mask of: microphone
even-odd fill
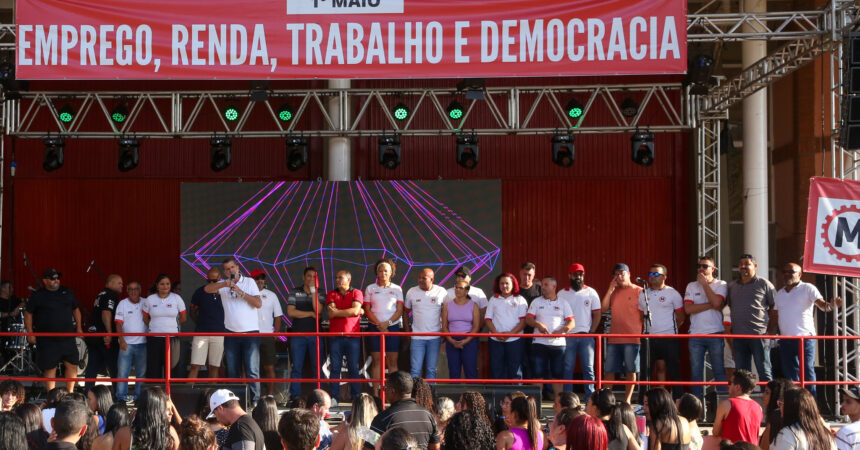
[[[643,284],[647,283],[646,282],[646,280],[645,280],[640,277],[636,277],[635,281],[638,283]]]
[[[95,259],[93,259],[86,270],[86,274],[87,273],[91,270],[94,265],[95,261]]]

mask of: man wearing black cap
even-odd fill
[[[836,435],[837,450],[852,450],[860,448],[860,391],[857,386],[851,386],[839,390],[842,395],[841,408],[841,412],[848,417],[851,423],[841,428]]]
[[[81,316],[77,301],[70,289],[60,285],[61,273],[52,268],[44,271],[42,279],[43,287],[32,294],[27,303],[25,315],[25,325],[28,333],[39,332],[57,332],[82,334],[81,323]],[[36,363],[45,378],[55,378],[58,362],[63,361],[65,378],[75,378],[77,374],[77,367],[79,360],[75,337],[42,337],[28,336],[28,341],[32,344],[36,344]],[[46,390],[49,391],[55,387],[55,381],[45,381]],[[72,393],[75,383],[70,380],[67,384],[67,390]]]

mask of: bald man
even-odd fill
[[[441,316],[442,308],[447,292],[443,287],[434,284],[434,271],[428,268],[419,271],[418,286],[412,287],[406,294],[404,305],[406,310],[404,317],[411,317],[411,321],[406,319],[406,331],[430,333],[435,332],[441,332]],[[426,365],[425,379],[435,379],[441,340],[441,336],[412,336],[410,349],[411,355],[411,376],[416,377],[421,377],[422,367]]]
[[[114,332],[114,323],[116,308],[119,302],[119,296],[123,290],[123,280],[118,274],[112,274],[107,277],[104,289],[99,293],[94,302],[93,309],[92,322],[88,329],[88,333],[109,333]],[[101,373],[106,370],[111,377],[116,377],[117,373],[118,350],[119,348],[117,339],[109,336],[91,336],[86,338],[88,350],[88,360],[84,378],[96,378]],[[84,387],[88,390],[95,386],[95,381],[86,381]]]

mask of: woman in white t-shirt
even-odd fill
[[[144,321],[149,327],[149,333],[177,333],[179,329],[179,324],[184,323],[187,319],[185,304],[181,297],[171,291],[171,281],[168,275],[162,274],[155,280],[156,292],[143,300],[141,309]],[[147,353],[146,378],[161,378],[165,364],[165,337],[155,337],[149,336],[146,342]],[[171,338],[171,344],[178,338]]]
[[[521,334],[525,326],[528,305],[525,299],[519,295],[519,287],[516,277],[509,273],[505,273],[498,276],[494,283],[494,290],[495,294],[489,301],[485,317],[486,323],[490,333],[508,333]],[[491,378],[498,379],[522,379],[522,374],[520,369],[524,351],[524,343],[519,337],[491,337],[489,342]]]
[[[815,399],[807,389],[794,388],[785,391],[783,395],[784,399],[779,404],[783,420],[783,426],[770,447],[773,450],[836,450],[835,441],[827,426],[821,417]]]
[[[396,332],[401,331],[401,321],[404,298],[401,287],[391,281],[396,272],[396,267],[393,261],[389,259],[381,259],[375,263],[375,271],[377,275],[376,283],[371,284],[365,288],[364,297],[364,308],[369,321],[368,331],[373,332],[379,331]],[[400,338],[396,335],[390,335],[385,337],[385,367],[388,372],[392,373],[398,370],[397,362],[400,343]],[[380,379],[381,355],[381,339],[377,336],[372,336],[367,339],[366,344],[373,360],[372,365],[373,378]],[[374,384],[374,391],[378,390],[378,385]]]

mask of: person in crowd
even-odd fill
[[[454,297],[444,303],[442,309],[442,332],[447,333],[478,333],[482,326],[482,314],[477,302],[471,298],[469,293],[471,288],[468,282],[460,280],[456,282],[454,289]],[[478,375],[477,369],[478,355],[478,339],[472,336],[446,336],[446,353],[449,371],[449,377],[458,379],[463,376],[467,379],[476,379]]]
[[[467,410],[472,411],[490,427],[492,423],[488,415],[487,406],[484,397],[480,393],[473,391],[465,391],[460,397],[455,407],[457,411]]]
[[[685,320],[684,305],[681,295],[672,287],[666,284],[668,274],[665,266],[661,264],[654,264],[649,268],[648,287],[639,296],[639,310],[644,313],[647,309],[651,314],[651,325],[648,334],[655,335],[677,334],[680,327]],[[680,347],[678,338],[651,338],[650,343],[650,361],[656,371],[656,381],[677,381],[681,378],[679,365],[677,363]],[[672,385],[673,397],[678,398],[683,391],[682,386]],[[650,373],[652,367],[647,367],[645,373]],[[648,300],[646,306],[646,295]]]
[[[252,411],[251,415],[254,420],[262,431],[266,448],[279,448],[280,444],[280,437],[277,430],[279,415],[277,405],[273,397],[265,397],[260,399]]]
[[[256,450],[265,449],[265,442],[262,431],[255,421],[245,412],[239,404],[239,399],[232,391],[225,389],[218,389],[211,396],[209,402],[211,412],[207,418],[214,417],[221,423],[229,428],[229,432],[223,447],[232,450]]]
[[[703,406],[699,398],[689,393],[684,393],[681,397],[676,400],[676,406],[678,410],[678,414],[683,418],[687,420],[690,428],[690,450],[702,450],[704,443],[703,435],[698,426],[698,420],[702,419],[703,410]]]
[[[171,418],[169,414],[170,408],[170,400],[166,393],[159,387],[151,386],[145,389],[136,403],[136,412],[129,426],[120,428],[116,433],[112,450],[129,450],[133,448],[139,450],[177,450],[179,445],[179,437],[176,431],[170,424]]]
[[[0,383],[0,411],[10,411],[25,401],[25,388],[21,383],[15,380],[5,380]]]
[[[527,303],[523,297],[519,296],[519,287],[516,279],[511,273],[504,273],[496,277],[494,284],[494,294],[490,301],[485,317],[486,325],[491,333],[501,333],[522,334],[528,309]],[[518,337],[491,337],[489,351],[493,355],[490,359],[492,379],[521,379],[521,360],[524,352],[523,343]]]
[[[618,406],[624,402],[617,402],[611,388],[605,388],[594,392],[589,399],[586,408],[586,414],[590,415],[596,418],[600,419],[607,431],[608,444],[609,448],[620,450],[631,449],[639,449],[638,442],[632,430],[624,423],[624,419],[623,410]]]
[[[329,292],[326,296],[327,311],[330,323],[330,332],[340,332],[348,334],[347,336],[336,336],[331,339],[330,359],[331,363],[330,378],[334,380],[340,379],[344,355],[346,355],[348,375],[351,379],[359,379],[359,360],[361,352],[361,342],[359,337],[349,336],[360,332],[360,321],[363,311],[364,297],[362,291],[351,287],[351,273],[347,270],[339,270],[336,275],[335,289]],[[329,391],[332,398],[339,398],[340,385],[337,381],[330,384]],[[355,398],[359,395],[361,388],[360,383],[349,383],[351,397]],[[301,388],[293,384],[291,388],[291,394]],[[293,378],[301,374],[294,369]],[[307,351],[312,351],[315,355],[316,350],[308,347]],[[301,356],[294,352],[294,358]]]
[[[731,310],[731,324],[733,334],[752,335],[764,335],[771,331],[775,330],[778,322],[773,312],[775,290],[771,282],[764,278],[759,277],[756,273],[757,265],[754,257],[749,254],[744,254],[739,258],[738,269],[740,278],[729,285],[728,290],[727,302]],[[754,361],[760,379],[769,382],[772,378],[770,355],[764,339],[733,339],[733,358],[737,369],[751,370],[752,366],[750,360]]]
[[[14,294],[14,290],[11,281],[3,279],[0,283],[0,327],[4,330],[8,330],[11,323],[24,323],[20,321],[20,314],[26,309],[26,302],[18,298]]]
[[[436,403],[434,412],[441,440],[441,446],[444,447],[444,431],[451,417],[456,412],[453,400],[447,397],[439,397]]]
[[[725,439],[719,442],[719,450],[762,450],[754,444],[742,441],[735,442]]]
[[[436,422],[431,412],[416,403],[411,397],[413,384],[411,376],[402,370],[388,374],[385,386],[387,399],[391,405],[375,417],[371,424],[371,430],[381,435],[385,433],[389,428],[400,426],[404,427],[417,441],[418,447],[422,449],[436,450],[440,448],[440,437],[437,430]],[[365,448],[369,449],[373,447],[366,443]]]
[[[567,429],[573,419],[582,414],[581,410],[574,408],[563,408],[555,412],[547,427],[547,432],[545,433],[544,446],[544,450],[566,450],[566,445]]]
[[[488,298],[482,289],[476,286],[471,286],[471,271],[469,267],[464,265],[457,268],[455,274],[454,287],[447,289],[446,302],[453,300],[456,296],[456,288],[462,281],[469,287],[465,293],[470,299],[474,301],[479,308],[481,316],[481,321],[483,321],[483,317],[489,304]]]
[[[319,440],[318,449],[323,450],[328,448],[332,445],[333,435],[325,419],[329,412],[331,407],[331,398],[328,393],[320,389],[315,389],[307,394],[305,405],[317,418],[320,424],[319,431]]]
[[[474,411],[468,409],[464,409],[454,414],[449,421],[444,432],[444,450],[495,450],[495,440],[491,429],[484,417]]]
[[[860,447],[860,389],[856,386],[847,386],[840,389],[841,397],[841,413],[849,419],[850,423],[840,428],[836,435],[835,439],[838,450],[853,450]]]
[[[212,394],[217,390],[214,388],[207,388],[201,392],[198,398],[196,407],[197,417],[202,418],[208,424],[209,428],[214,434],[219,448],[223,446],[230,431],[218,421],[214,416],[210,418],[209,416],[211,412],[209,401]]]
[[[759,446],[764,450],[768,450],[782,427],[782,415],[779,405],[783,400],[783,396],[785,391],[793,387],[793,383],[785,378],[777,378],[768,382],[764,389],[762,399],[762,403],[764,407],[763,413],[765,418],[765,428],[759,440]]]
[[[627,437],[627,449],[632,450],[637,450],[644,447],[643,436],[638,427],[636,414],[630,404],[621,401],[616,403],[612,410],[612,414],[610,417],[610,423],[614,425],[620,422],[624,427],[624,432]],[[610,440],[610,449],[612,445]]]
[[[120,301],[117,306],[114,320],[116,331],[120,333],[144,333],[148,331],[148,327],[144,321],[141,298],[141,284],[136,281],[130,281],[126,288],[128,297]],[[147,336],[119,336],[118,341],[117,374],[118,378],[129,378],[133,364],[136,377],[142,377],[146,375]],[[116,393],[117,399],[124,402],[128,401],[128,382],[116,382]],[[141,394],[144,383],[135,382],[133,400],[137,400]]]
[[[404,304],[406,318],[404,322],[406,330],[418,333],[437,333],[442,331],[441,322],[442,309],[447,293],[443,287],[434,284],[435,273],[432,269],[426,268],[419,273],[418,284],[407,291]],[[410,346],[411,375],[415,378],[421,377],[422,367],[424,367],[425,378],[430,379],[436,378],[441,336],[412,336]]]
[[[123,280],[118,274],[111,274],[106,277],[105,287],[97,296],[93,305],[93,318],[92,323],[88,329],[88,333],[109,333],[114,332],[114,318],[120,295],[123,289]],[[108,336],[92,336],[85,339],[88,351],[87,365],[84,376],[90,379],[97,378],[99,374],[106,370],[111,378],[118,375],[117,367],[118,347],[116,338]],[[87,381],[84,385],[85,389],[89,390],[95,385],[95,381]]]
[[[363,441],[359,434],[359,429],[364,428],[369,428],[373,419],[378,413],[375,401],[369,394],[362,393],[353,399],[350,413],[345,419],[345,421],[338,425],[334,431],[334,438],[331,446],[331,450],[361,450],[363,446]]]
[[[496,438],[496,443],[497,449],[502,450],[518,449],[527,450],[543,450],[543,433],[541,432],[537,406],[534,398],[526,397],[520,397],[512,400],[511,407],[510,428],[498,434]]]
[[[26,437],[25,426],[21,418],[9,411],[2,411],[0,414],[0,448],[12,450],[23,450],[28,448]],[[75,449],[74,445],[72,445],[71,449]]]
[[[42,450],[47,445],[49,434],[42,425],[42,417],[40,408],[36,405],[31,403],[22,403],[15,408],[14,412],[22,421],[24,425],[24,430],[26,435],[27,447],[30,450]]]
[[[817,335],[813,313],[813,306],[828,312],[833,311],[836,299],[830,302],[825,301],[815,285],[801,281],[802,273],[800,265],[793,263],[786,263],[782,271],[785,283],[784,287],[777,292],[774,298],[774,314],[777,318],[780,334],[790,336],[813,336]],[[804,359],[804,380],[809,381],[817,381],[814,366],[817,340],[813,339],[805,339],[801,350],[800,340],[786,339],[781,339],[779,343],[780,357],[783,375],[794,382],[800,380],[799,361],[799,355],[802,354]],[[817,396],[816,386],[812,384],[806,386],[813,396]]]
[[[86,425],[86,431],[76,444],[77,450],[91,450],[95,441],[99,436],[99,423],[96,415],[90,415],[87,420]]]
[[[566,448],[573,449],[607,450],[608,444],[608,435],[605,427],[599,419],[588,414],[581,414],[572,420],[567,428],[567,433]]]
[[[92,450],[110,450],[113,446],[114,438],[117,432],[120,428],[128,426],[130,422],[129,411],[125,403],[119,402],[111,405],[106,415],[104,432],[93,442]]]
[[[553,412],[556,414],[563,409],[572,408],[577,409],[581,411],[583,409],[581,404],[577,395],[572,392],[562,391],[557,394],[554,401],[553,406]]]
[[[417,441],[404,427],[394,427],[389,429],[380,437],[375,446],[375,450],[416,450],[420,447],[417,446]]]
[[[318,331],[317,319],[320,303],[334,303],[328,296],[318,292],[316,287],[317,271],[313,266],[304,267],[302,278],[303,284],[291,289],[287,298],[286,314],[292,322],[290,331],[296,333],[305,333]],[[313,376],[317,377],[318,370],[321,366],[318,356],[318,347],[323,341],[314,336],[291,336],[288,340],[292,362],[290,378],[301,378],[307,357],[312,361]],[[358,323],[359,316],[352,315],[348,316],[336,314],[329,308],[330,331],[359,332]],[[290,396],[294,398],[300,397],[302,393],[302,383],[290,383]],[[341,343],[340,360],[332,353],[331,365],[333,370],[336,362],[338,367],[337,374],[339,378],[342,356],[345,352]],[[333,352],[336,341],[351,340],[348,342],[359,342],[359,338],[347,338],[335,337],[331,339]],[[342,329],[345,320],[354,317],[355,326],[348,330]],[[354,312],[353,306],[350,301],[344,309]],[[319,355],[323,354],[322,347],[319,347]],[[346,290],[351,289],[347,283]],[[359,355],[355,354],[356,362]],[[333,398],[338,397],[333,392]],[[336,288],[340,285],[336,281]],[[356,347],[361,348],[359,343]],[[357,368],[355,374],[357,379]]]
[[[569,269],[569,286],[558,293],[558,297],[569,305],[574,317],[574,327],[570,334],[592,334],[596,332],[601,320],[601,299],[593,288],[585,284],[585,267],[579,263],[573,263]],[[582,380],[595,380],[594,364],[595,346],[594,338],[586,337],[567,337],[565,346],[563,375],[565,379],[573,379],[573,373],[578,358],[582,373]],[[584,384],[585,398],[589,398],[594,390],[594,384]],[[573,384],[565,384],[562,389],[567,392],[573,392]]]
[[[628,265],[621,263],[616,263],[611,273],[613,277],[608,289],[601,302],[602,311],[611,313],[610,335],[615,334],[638,334],[642,332],[642,317],[639,311],[639,298],[642,288],[630,282],[630,271]],[[609,337],[605,355],[604,378],[610,381],[616,380],[616,374],[623,373],[628,382],[636,382],[639,370],[640,338],[625,338]],[[631,404],[635,384],[625,385],[625,401]]]
[[[524,398],[527,396],[521,391],[513,391],[506,394],[500,402],[500,413],[493,425],[494,431],[497,436],[502,431],[507,430],[510,426],[511,414],[511,406],[514,399],[519,398]]]
[[[250,277],[254,280],[259,290],[262,304],[257,310],[259,321],[259,328],[261,333],[280,333],[281,329],[283,312],[279,299],[275,293],[265,288],[267,276],[264,271],[257,269],[250,273]],[[263,378],[275,378],[276,342],[279,338],[272,336],[260,338],[260,362]],[[270,397],[274,397],[274,382],[266,382],[266,394]]]
[[[680,416],[670,393],[661,387],[647,391],[645,395],[644,408],[649,426],[649,447],[653,449],[685,449],[689,447],[691,441],[689,424],[685,417]]]
[[[180,296],[171,292],[171,280],[167,274],[160,274],[156,279],[155,283],[157,291],[143,300],[141,308],[144,323],[148,326],[150,333],[178,333],[180,325],[187,320],[186,310],[184,302]],[[146,358],[146,378],[162,378],[165,365],[166,349],[165,351],[166,337],[149,336],[146,342],[147,353]],[[172,342],[177,338],[171,338]]]
[[[520,290],[520,294],[527,302],[529,308],[534,300],[542,295],[541,289],[542,289],[541,283],[535,283],[536,269],[535,264],[528,262],[524,262],[521,267],[518,273],[518,283]],[[535,373],[537,369],[532,363],[531,358],[524,357],[521,362],[521,372],[526,379],[538,378]],[[531,337],[522,338],[525,355],[532,354],[532,343],[533,341]],[[534,331],[533,327],[527,322],[524,331],[524,335],[531,335]],[[550,372],[547,360],[543,361],[544,367],[541,372],[549,374]],[[543,391],[545,396],[549,392],[547,385]]]
[[[756,375],[746,369],[736,369],[728,386],[729,398],[724,400],[718,405],[715,415],[713,430],[713,435],[734,441],[758,442],[760,426],[763,414],[761,406],[754,400],[749,397],[755,388],[757,381]]]
[[[432,413],[435,413],[435,403],[432,389],[427,381],[421,378],[413,377],[413,385],[411,397],[420,405]]]
[[[205,287],[219,282],[221,275],[219,267],[212,267],[207,271],[206,280],[206,285],[201,286],[193,293],[190,305],[190,315],[196,326],[195,332],[207,332],[222,333],[226,332],[225,323],[225,317],[223,303],[219,292],[206,292]],[[202,367],[207,364],[209,378],[217,378],[220,374],[220,369],[224,351],[224,335],[220,336],[193,336],[192,345],[189,378],[197,378]]]
[[[47,393],[45,401],[41,406],[42,409],[43,425],[50,434],[53,430],[51,426],[51,422],[56,410],[56,406],[70,393],[62,388],[55,388]]]
[[[783,428],[779,431],[771,448],[775,450],[836,450],[836,444],[832,434],[821,417],[814,397],[808,390],[795,388],[785,391],[781,407],[783,418]]]
[[[557,280],[553,277],[546,277],[541,280],[542,289],[542,295],[532,301],[527,314],[526,323],[533,327],[533,334],[537,335],[546,334],[567,334],[575,325],[572,311],[568,303],[564,301],[560,301],[557,295]],[[538,379],[549,379],[558,380],[563,378],[565,343],[565,337],[535,337],[531,346],[531,361],[533,369],[533,376]],[[553,398],[561,392],[562,386],[556,383],[552,385]],[[547,367],[551,368],[549,372],[544,372]]]
[[[374,266],[377,277],[376,282],[366,286],[364,293],[365,302],[364,304],[365,312],[370,323],[368,327],[368,332],[385,332],[396,333],[401,330],[401,321],[404,299],[401,287],[393,283],[392,279],[396,273],[396,266],[391,259],[379,259]],[[396,372],[398,368],[397,361],[400,344],[400,338],[393,334],[385,337],[385,367],[391,373]],[[371,353],[373,379],[379,379],[381,366],[381,348],[379,336],[370,336],[366,343],[368,349]],[[378,391],[378,385],[374,383],[374,391]]]
[[[87,407],[85,403],[74,400],[64,400],[57,405],[55,416],[51,419],[54,438],[45,448],[48,450],[69,450],[77,448],[76,445],[82,438],[88,429],[87,422],[90,415]]]
[[[112,405],[114,404],[113,398],[109,388],[105,385],[97,385],[87,391],[87,404],[98,420],[98,425],[99,433],[103,434],[105,430],[105,424],[107,413]]]
[[[60,285],[61,273],[51,267],[42,273],[42,287],[32,293],[26,305],[25,318],[25,326],[28,333],[39,332],[58,332],[82,334],[81,315],[77,300],[70,289]],[[55,378],[58,364],[62,361],[64,368],[64,378],[77,378],[79,355],[74,337],[37,337],[30,335],[27,340],[31,344],[36,344],[36,364],[44,378]],[[46,391],[53,389],[55,385],[53,379],[45,382]],[[66,390],[72,393],[75,381],[66,381]]]
[[[687,284],[684,296],[684,310],[690,317],[689,334],[712,334],[715,338],[690,338],[688,342],[692,381],[705,381],[705,357],[709,357],[714,376],[717,381],[726,381],[726,375],[724,361],[724,341],[722,337],[724,330],[722,310],[725,304],[725,298],[727,294],[727,283],[714,277],[716,269],[713,257],[703,256],[698,259],[696,280]],[[693,394],[701,399],[703,395],[703,386],[692,386]]]
[[[310,411],[298,408],[294,408],[285,412],[281,417],[278,424],[278,430],[284,450],[312,450],[316,448],[319,443],[319,431],[320,423],[316,415]]]
[[[204,421],[194,416],[185,419],[180,428],[180,437],[179,450],[217,450],[218,446],[216,438],[214,434]],[[280,440],[278,440],[277,447],[271,447],[276,449],[280,448]]]

